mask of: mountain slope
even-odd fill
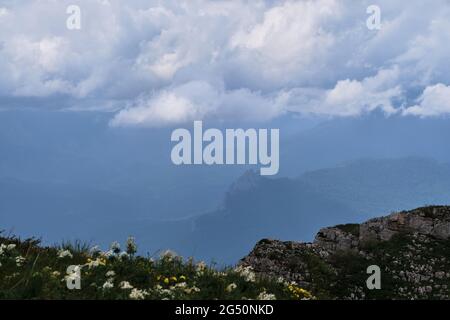
[[[314,243],[299,243],[270,240],[261,240],[249,255],[242,259],[241,265],[250,266],[259,274],[281,277],[293,281],[310,290],[320,298],[347,299],[450,299],[450,293],[450,218],[450,206],[436,206],[416,209],[408,212],[404,211],[380,218],[372,219],[362,224],[342,225],[321,229],[317,234]],[[381,289],[369,290],[366,284],[369,275],[367,271],[369,266],[380,267]]]

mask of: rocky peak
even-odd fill
[[[419,208],[411,211],[405,211],[394,213],[388,216],[371,219],[361,224],[350,224],[331,227],[321,229],[317,234],[313,243],[330,251],[354,249],[357,251],[362,244],[372,241],[388,241],[395,235],[401,233],[419,234],[434,237],[440,239],[450,239],[450,207],[446,206],[434,206],[430,207]]]
[[[367,296],[371,298],[450,299],[450,221],[450,206],[432,206],[394,213],[387,216],[368,220],[361,224],[348,224],[320,229],[313,243],[299,243],[265,239],[260,241],[249,255],[241,260],[241,264],[253,267],[256,272],[282,278],[288,281],[294,281],[311,290],[317,295],[324,298],[363,299]],[[378,265],[383,273],[383,290],[369,291],[366,286],[367,268],[371,265]]]

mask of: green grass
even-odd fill
[[[93,250],[88,244],[80,242],[70,243],[49,247],[40,246],[40,240],[34,239],[23,240],[10,236],[0,237],[0,299],[266,299],[270,298],[285,299],[294,299],[313,298],[310,293],[298,287],[279,280],[255,275],[251,269],[241,269],[225,268],[219,271],[213,267],[168,253],[155,260],[149,257],[135,256],[136,248],[132,239],[125,247],[125,253],[116,247],[106,252]],[[81,265],[81,289],[68,290],[66,283],[66,270],[69,265]]]

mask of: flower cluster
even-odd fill
[[[287,287],[289,291],[296,299],[307,300],[315,299],[315,297],[308,291],[302,288],[297,286],[294,282],[290,284]]]
[[[196,262],[192,259],[186,260],[172,251],[164,251],[158,259],[146,258],[137,255],[138,249],[134,238],[128,238],[124,247],[125,251],[121,251],[121,245],[115,241],[106,252],[97,247],[93,248],[67,244],[60,248],[41,248],[34,242],[21,243],[16,239],[14,244],[10,239],[0,238],[0,299],[5,296],[19,298],[23,296],[36,298],[49,299],[128,299],[136,300],[151,299],[253,299],[265,300],[296,298],[295,292],[286,291],[286,284],[273,279],[260,278],[251,267],[243,266],[218,270],[204,262]],[[81,278],[81,289],[68,289],[67,283],[74,283]]]

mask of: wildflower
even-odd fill
[[[163,282],[166,284],[169,284],[170,281],[169,278],[165,278]]]
[[[294,298],[299,299],[306,300],[315,299],[315,297],[308,291],[304,289],[297,286],[295,282],[292,282],[292,283],[288,285],[288,290],[290,291]]]
[[[265,291],[264,291],[260,293],[257,298],[259,300],[276,300],[276,296],[274,294],[270,294]]]
[[[73,258],[73,257],[72,253],[68,250],[59,250],[58,253],[58,258],[62,259],[67,257],[72,258]]]
[[[187,288],[184,290],[186,294],[197,293],[195,292],[200,292],[200,289],[199,288],[194,286],[195,287]]]
[[[108,279],[103,285],[103,287],[102,285],[103,289],[110,289],[114,287],[114,285],[112,279]]]
[[[173,298],[174,294],[170,289],[162,289],[161,291],[160,289],[160,294],[164,296],[166,296],[164,300],[168,300],[169,298]]]
[[[111,251],[115,254],[119,254],[120,252],[120,245],[119,243],[115,241],[115,242],[112,243],[110,249],[111,247]]]
[[[119,287],[124,290],[127,289],[133,289],[133,286],[127,281],[122,281],[121,283],[120,281]]]
[[[196,268],[197,274],[202,275],[206,268],[206,263],[202,261],[198,263],[197,262]]]
[[[178,256],[176,252],[169,250],[164,251],[161,255],[161,258],[166,260],[171,261]]]
[[[15,259],[16,265],[18,267],[22,266],[25,260],[25,258],[21,256],[17,256]]]
[[[106,265],[106,260],[103,258],[98,258],[94,260],[93,260],[89,258],[86,264],[84,264],[90,268],[88,269],[91,269],[97,267],[101,265]]]
[[[140,289],[133,288],[129,296],[131,298],[129,299],[137,300],[141,300],[145,299],[145,296],[149,294],[144,290],[140,290]]]
[[[180,281],[186,281],[186,277],[183,275],[182,275],[179,277]]]
[[[54,271],[53,273],[52,271],[52,276],[56,278],[60,276],[60,272],[58,271]]]
[[[111,270],[106,273],[106,277],[114,277],[116,275],[114,271]]]
[[[284,278],[280,276],[280,277],[277,278],[277,283],[282,284],[286,284],[286,282]]]
[[[177,282],[178,281],[177,277],[173,276],[169,278],[171,279],[170,280],[173,282]]]
[[[234,270],[243,277],[244,277],[247,282],[254,282],[256,279],[255,273],[253,272],[253,268],[250,266],[245,267],[241,266],[239,266]]]
[[[7,251],[11,251],[11,250],[15,249],[16,245],[14,244],[4,245],[6,244],[0,244],[0,256],[7,252]]]
[[[103,256],[103,257],[108,259],[114,257],[114,252],[111,250],[109,250],[105,252],[101,252],[100,255]]]
[[[187,286],[186,282],[181,282],[179,283],[178,283],[173,287],[177,288],[181,288],[183,289],[187,287]]]
[[[226,287],[225,291],[230,293],[230,292],[234,291],[237,287],[238,286],[234,283],[232,283]]]
[[[127,249],[126,250],[127,253],[132,256],[133,255],[137,252],[137,246],[135,242],[135,238],[133,237],[129,237],[127,240],[126,245]]]

